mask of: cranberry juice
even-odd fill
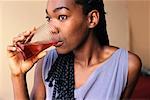
[[[21,53],[23,54],[24,60],[25,60],[31,57],[35,56],[41,52],[42,51],[46,49],[51,46],[55,45],[59,42],[48,42],[50,43],[44,42],[34,42],[36,43],[22,44],[17,46],[21,49]]]

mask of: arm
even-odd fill
[[[139,77],[141,69],[142,64],[140,58],[136,55],[132,53],[129,52],[128,63],[128,75],[127,79],[128,77],[127,81],[127,85],[122,95],[122,98],[130,98],[131,95],[134,89],[134,87],[135,87]]]
[[[30,31],[28,31],[26,32],[21,34],[13,39],[13,44],[8,46],[7,49],[7,54],[9,62],[9,65],[11,73],[11,77],[13,86],[14,96],[15,100],[29,100],[29,96],[27,87],[26,78],[26,74],[33,66],[37,61],[46,55],[46,52],[44,51],[40,53],[39,54],[27,59],[28,60],[24,60],[23,57],[22,53],[21,53],[19,48],[16,45],[16,44],[21,43],[26,40],[26,37],[30,36],[30,35],[34,29]]]
[[[43,59],[40,59],[38,62],[36,67],[35,70],[34,83],[33,88],[32,90],[30,99],[33,100],[44,100],[45,98],[45,89],[44,84],[42,78],[42,67]],[[13,75],[11,76],[13,85],[14,94],[15,100],[29,100],[29,96],[27,87],[26,78],[26,74],[22,74],[20,75],[16,75],[18,76]]]
[[[39,60],[35,69],[34,82],[33,88],[31,94],[30,99],[33,100],[45,100],[46,93],[45,92],[45,88],[42,78],[42,67],[43,59],[42,59],[40,60]]]
[[[21,73],[23,74],[18,74],[16,75],[12,74],[11,77],[13,85],[14,95],[14,99],[17,100],[29,100],[29,97],[27,86],[26,77],[26,72],[25,74]],[[37,64],[36,68],[35,69],[35,76],[33,89],[31,94],[31,98],[30,99],[33,100],[44,100],[45,98],[45,89],[44,84],[42,78],[42,65],[43,59],[40,59]]]
[[[14,100],[29,100],[28,89],[27,88],[26,79],[26,75],[22,74],[20,75],[16,75],[18,76],[11,75],[12,82],[13,84],[14,96]]]

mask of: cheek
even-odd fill
[[[57,48],[57,52],[60,54],[65,54],[69,52],[78,47],[81,43],[85,36],[84,32],[85,34],[85,29],[83,30],[84,29],[80,27],[76,27],[72,26],[70,29],[69,27],[69,25],[67,29],[63,31],[62,35],[61,35],[64,40],[64,44],[60,47]]]
[[[64,36],[66,36],[66,39],[67,37],[71,40],[74,39],[72,40],[76,39],[81,38],[84,33],[86,30],[87,29],[86,24],[83,20],[76,20],[72,21],[72,23],[68,23],[70,22],[66,23],[64,30]]]
[[[65,37],[66,43],[66,48],[70,49],[74,49],[74,48],[78,47],[78,46],[83,40],[85,36],[85,32],[87,31],[87,27],[82,23],[83,24],[76,24],[68,26],[66,33],[67,34],[63,34],[67,37]]]
[[[64,42],[63,46],[59,48],[59,50],[63,50],[68,51],[72,50],[78,46],[84,38],[85,37],[85,33],[87,29],[87,24],[85,19],[83,18],[78,19],[74,18],[73,18],[68,21],[64,23],[59,24],[60,26],[59,25],[60,29],[60,35],[64,41]]]

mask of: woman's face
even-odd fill
[[[79,44],[81,47],[82,42],[84,41],[87,34],[86,35],[88,29],[87,20],[87,16],[84,15],[83,12],[81,5],[76,4],[74,0],[49,0],[48,3],[46,13],[47,11],[47,19],[54,28],[54,34],[59,35],[62,42],[60,42],[56,45],[58,53],[63,54],[67,53],[75,49],[79,48]]]

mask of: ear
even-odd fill
[[[99,20],[99,12],[96,10],[92,10],[92,11],[88,13],[88,24],[89,28],[93,28],[98,24]]]

